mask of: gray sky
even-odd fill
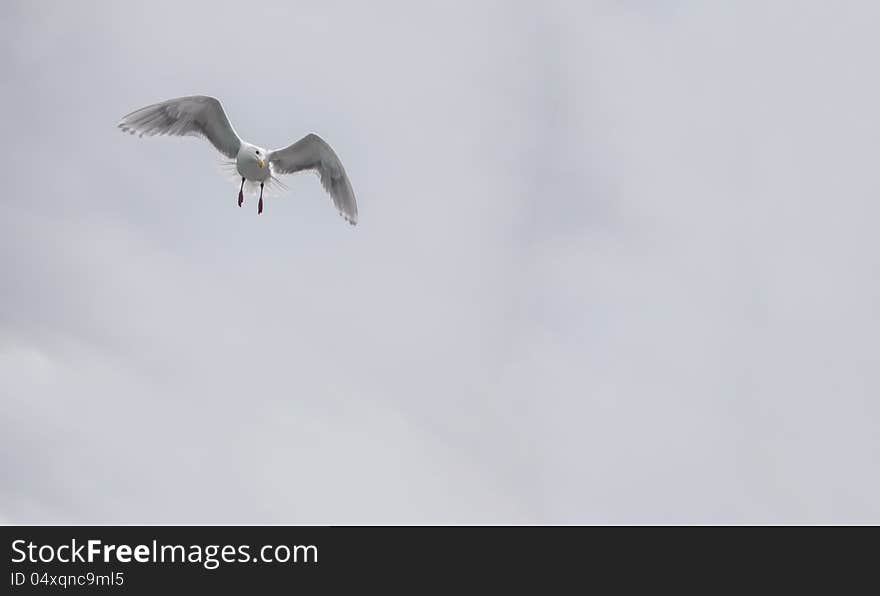
[[[654,2],[484,3],[332,2],[181,3],[153,2],[4,2],[0,7],[4,188],[1,194],[0,425],[0,519],[24,522],[880,522],[880,349],[879,131],[876,26],[880,12],[876,2]],[[281,147],[313,130],[328,140],[342,157],[359,199],[360,226],[344,225],[312,175],[287,178],[291,191],[257,218],[254,199],[238,210],[235,188],[217,172],[218,154],[195,139],[134,139],[115,130],[119,116],[149,103],[194,92],[219,96],[241,137],[267,147]]]

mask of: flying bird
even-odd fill
[[[358,212],[354,193],[341,161],[331,147],[316,134],[309,134],[298,141],[282,149],[268,150],[242,140],[234,130],[219,100],[213,97],[197,95],[167,100],[135,110],[121,119],[117,126],[123,131],[141,136],[169,135],[182,136],[199,136],[205,138],[223,155],[230,160],[223,163],[235,177],[235,182],[241,181],[238,197],[238,206],[242,207],[246,182],[249,190],[259,188],[258,215],[263,212],[263,189],[287,190],[276,176],[311,170],[317,173],[324,188],[342,217],[352,225],[357,224]]]

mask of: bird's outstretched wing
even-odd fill
[[[358,214],[355,196],[348,178],[341,162],[333,150],[325,141],[315,134],[310,134],[286,148],[270,151],[268,158],[274,172],[285,174],[292,174],[300,171],[312,169],[319,174],[322,185],[331,197],[335,206],[343,217],[352,225],[357,223]]]
[[[241,146],[241,141],[228,119],[218,99],[207,96],[189,96],[172,99],[142,108],[127,115],[118,123],[118,127],[125,132],[142,136],[166,135],[185,136],[200,136],[205,138],[219,151],[228,158],[235,159]]]

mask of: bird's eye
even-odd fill
[[[256,151],[256,155],[260,155],[260,151]]]

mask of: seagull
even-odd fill
[[[309,134],[298,141],[282,149],[268,150],[242,140],[234,130],[219,100],[211,96],[196,95],[172,99],[138,109],[123,117],[117,125],[124,132],[141,136],[169,135],[180,136],[199,136],[205,138],[224,156],[230,160],[223,164],[241,181],[238,197],[238,207],[242,206],[246,181],[252,189],[259,183],[260,194],[257,213],[262,214],[264,186],[286,189],[276,175],[312,170],[318,174],[323,187],[330,196],[341,216],[353,226],[357,223],[358,212],[354,193],[341,161],[331,147],[316,134]]]

